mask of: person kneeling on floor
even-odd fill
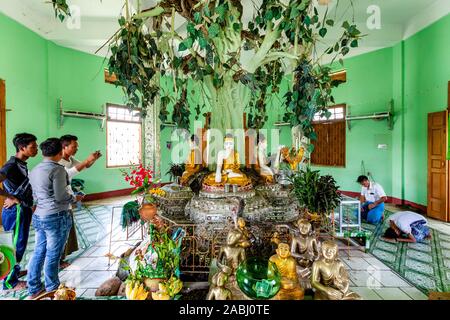
[[[430,230],[427,225],[427,220],[421,215],[414,212],[408,211],[402,211],[394,214],[389,217],[389,226],[386,230],[382,238],[384,240],[390,242],[419,242],[431,238],[431,234]]]
[[[381,185],[377,183],[369,181],[368,176],[362,175],[358,177],[357,181],[362,187],[360,198],[361,206],[361,217],[369,223],[373,224],[377,224],[383,220],[384,216],[384,211],[385,207],[384,203],[387,199],[385,192]]]
[[[68,175],[64,167],[58,163],[62,157],[62,145],[60,139],[56,138],[50,138],[40,144],[40,148],[44,157],[43,161],[36,166],[29,175],[36,207],[32,220],[33,227],[35,228],[36,235],[34,252],[29,263],[28,282],[28,299],[34,299],[44,291],[41,279],[41,272],[44,267],[45,283],[45,290],[48,292],[55,290],[59,287],[60,283],[58,275],[59,263],[63,249],[67,240],[72,223],[72,219],[69,210],[71,204],[81,200],[83,196],[76,196],[68,190],[69,182]]]

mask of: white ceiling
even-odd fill
[[[118,28],[117,19],[123,8],[124,0],[68,0],[69,4],[76,6],[80,11],[79,28],[73,27],[77,20],[72,20],[62,23],[54,17],[52,5],[45,0],[0,0],[0,11],[45,38],[63,46],[94,54],[97,49],[103,45]],[[450,0],[353,0],[354,5],[355,21],[366,36],[357,49],[353,51],[351,55],[355,55],[385,47],[391,46],[417,32],[450,12]],[[331,0],[330,8],[331,16],[336,14],[337,20],[350,19],[353,11],[350,5],[350,0]],[[381,10],[381,30],[369,30],[365,24],[369,16],[366,9],[371,5],[378,5]],[[241,0],[244,5],[244,21],[251,21],[253,15],[252,2],[261,2],[261,0]],[[155,0],[141,0],[141,8],[147,8],[158,2]],[[337,33],[330,32],[325,39],[325,43],[334,43]],[[182,17],[178,17],[176,23],[179,30],[184,30]],[[97,53],[103,56],[107,54],[106,48]],[[335,9],[337,1],[340,1],[337,14]],[[137,0],[131,0],[135,7]],[[323,6],[321,11],[326,9]]]

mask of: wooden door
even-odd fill
[[[6,100],[5,81],[0,79],[0,166],[2,166],[6,161]],[[0,208],[4,207],[3,206],[3,199],[4,198],[0,197]],[[0,216],[0,225],[2,225],[1,217],[1,213]]]
[[[442,111],[428,114],[428,199],[427,216],[444,221],[449,221],[448,206],[448,201],[447,197],[448,193],[448,172],[446,156],[447,156],[447,137],[448,111]]]

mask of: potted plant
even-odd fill
[[[169,170],[165,173],[168,174],[170,176],[170,180],[178,183],[179,178],[182,176],[185,170],[185,165],[184,163],[180,164],[170,163],[170,165]]]
[[[129,182],[134,188],[131,194],[138,196],[138,202],[140,205],[139,213],[142,220],[147,222],[151,222],[155,216],[157,212],[157,200],[154,195],[160,195],[165,191],[159,189],[159,185],[154,184],[152,179],[153,177],[153,172],[150,168],[146,168],[142,163],[137,166],[130,167],[130,172],[123,170],[122,171],[125,181]]]
[[[325,225],[329,220],[328,215],[333,212],[335,208],[339,205],[341,199],[335,179],[329,175],[325,175],[321,176],[319,170],[312,170],[308,166],[305,171],[296,172],[290,179],[293,185],[293,191],[304,211],[304,215],[309,219],[317,222],[327,229],[329,229],[330,225]]]

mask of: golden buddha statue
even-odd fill
[[[217,157],[217,163],[216,172],[212,172],[204,179],[203,184],[207,186],[222,187],[226,184],[232,184],[237,185],[241,187],[251,185],[251,181],[245,174],[240,171],[240,167],[239,154],[234,148],[234,140],[232,135],[227,134],[224,141],[224,150],[219,151]]]
[[[212,280],[212,284],[206,298],[208,300],[232,300],[232,292],[227,288],[225,286],[228,281],[228,275],[224,272],[220,271],[215,275],[213,276]]]
[[[255,165],[255,169],[263,179],[266,184],[269,184],[274,183],[274,173],[272,169],[266,164],[268,164],[268,160],[266,155],[267,145],[267,140],[264,136],[260,134],[258,137],[259,139],[257,151],[257,162]]]
[[[238,243],[239,243],[239,245],[245,249],[251,246],[251,237],[253,236],[249,230],[247,229],[245,220],[241,217],[240,216],[237,220],[237,228],[236,228],[241,234],[242,235],[241,238]]]
[[[299,265],[304,268],[310,268],[315,260],[317,260],[320,254],[316,237],[311,234],[312,229],[312,225],[308,220],[304,219],[299,219],[297,222],[298,232],[299,230],[299,236],[293,237],[291,244],[291,252],[292,256],[296,258]]]
[[[285,243],[279,243],[276,252],[276,254],[269,258],[271,262],[275,263],[281,275],[281,287],[278,293],[274,298],[276,300],[303,300],[304,296],[304,290],[301,288],[297,274],[297,264],[295,259],[291,256],[290,251],[289,245]]]
[[[180,180],[180,185],[186,185],[190,177],[201,170],[202,167],[201,154],[199,147],[199,140],[196,135],[192,135],[190,141],[190,153],[187,159],[186,158],[185,169]]]
[[[343,263],[338,258],[338,246],[334,241],[329,240],[322,242],[322,258],[314,262],[312,267],[311,284],[315,291],[314,299],[319,300],[359,300],[362,298],[359,295],[349,290],[349,280],[348,275]]]
[[[242,238],[242,234],[238,229],[233,229],[227,234],[226,245],[221,247],[218,257],[218,265],[222,271],[234,278],[237,269],[240,263],[244,261],[246,257],[245,249],[241,244]]]

